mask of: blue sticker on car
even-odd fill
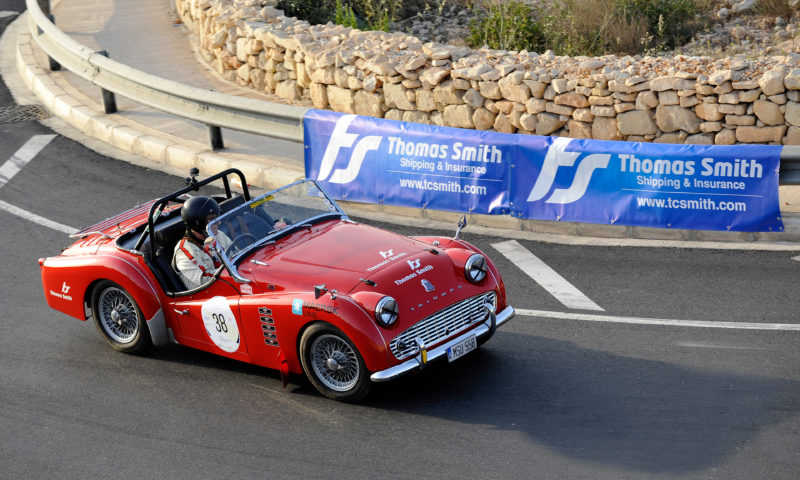
[[[303,301],[302,299],[294,299],[292,303],[292,313],[296,315],[302,315],[302,311]]]

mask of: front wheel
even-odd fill
[[[316,389],[326,397],[345,402],[355,402],[365,397],[369,391],[371,385],[366,367],[362,357],[355,346],[343,332],[328,324],[315,324],[306,330],[301,338],[300,347],[302,365],[305,373]]]
[[[148,349],[152,344],[148,328],[142,313],[135,301],[121,286],[109,281],[103,281],[94,289],[91,302],[93,315],[96,326],[105,340],[115,349],[127,353],[136,354],[141,353]]]

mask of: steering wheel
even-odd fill
[[[257,240],[255,236],[249,233],[242,233],[233,239],[230,246],[226,250],[226,256],[230,258],[231,257],[247,246],[256,243]],[[250,242],[240,247],[239,248],[238,243],[244,241],[248,241]]]

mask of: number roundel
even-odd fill
[[[238,350],[240,345],[240,338],[238,326],[234,315],[226,299],[220,295],[212,298],[203,304],[201,311],[205,328],[212,341],[222,350],[228,352],[234,352]]]

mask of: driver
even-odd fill
[[[224,249],[230,246],[231,241],[224,233],[215,229],[214,239],[206,236],[206,226],[220,214],[220,208],[214,199],[206,196],[196,196],[187,200],[182,206],[181,215],[186,228],[185,234],[175,247],[173,263],[180,277],[188,289],[194,289],[211,280],[215,268],[219,266],[219,261],[215,259],[216,253],[213,249],[217,246]]]

